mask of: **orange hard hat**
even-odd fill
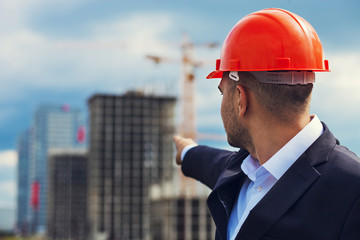
[[[316,32],[308,22],[299,16],[286,10],[271,8],[258,11],[250,14],[241,19],[232,29],[224,41],[221,53],[221,58],[216,60],[216,70],[209,74],[206,78],[221,78],[224,71],[329,71],[328,61],[324,59],[322,45]]]

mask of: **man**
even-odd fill
[[[197,145],[192,139],[174,137],[177,150],[176,163],[181,164],[183,173],[200,181],[213,190],[208,199],[208,206],[217,227],[216,239],[225,239],[255,240],[260,239],[305,240],[360,239],[360,164],[357,156],[339,144],[326,125],[319,120],[317,116],[309,114],[311,94],[316,71],[329,71],[328,63],[323,57],[321,43],[315,31],[308,22],[293,13],[280,9],[265,9],[249,15],[240,20],[230,32],[224,43],[220,60],[217,60],[217,68],[207,78],[222,78],[218,88],[223,95],[221,106],[221,115],[229,144],[240,149],[237,153]]]

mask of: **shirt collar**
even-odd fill
[[[316,140],[323,132],[323,127],[320,121],[316,115],[311,115],[311,121],[296,135],[276,153],[266,162],[262,166],[272,175],[278,180],[290,167]],[[241,168],[246,175],[253,181],[256,179],[256,175],[257,171],[261,168],[260,163],[250,155],[242,162]]]
[[[241,163],[241,168],[243,172],[247,175],[250,180],[254,182],[256,179],[256,173],[261,166],[258,160],[253,158],[250,154],[244,159],[244,160],[242,164]]]

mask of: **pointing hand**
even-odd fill
[[[174,138],[173,139],[176,146],[176,151],[177,151],[176,155],[176,159],[175,159],[177,164],[180,165],[181,165],[182,162],[181,157],[181,153],[185,146],[186,147],[188,145],[198,145],[193,139],[189,138],[185,138],[178,136],[174,136]]]

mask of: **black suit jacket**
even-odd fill
[[[267,240],[331,240],[335,239],[348,240],[360,240],[360,167],[359,158],[339,143],[324,124],[324,132],[285,173],[263,198],[250,212],[239,232],[236,239],[243,240],[256,240],[260,239]],[[182,164],[183,173],[200,181],[213,190],[208,198],[208,206],[217,228],[216,233],[216,239],[226,240],[227,227],[228,221],[234,202],[237,198],[242,184],[246,176],[241,170],[240,165],[249,153],[243,149],[236,153],[202,146],[198,146],[189,150],[186,154]]]

